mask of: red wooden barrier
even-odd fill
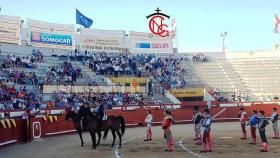
[[[51,123],[49,119],[44,120],[42,117],[38,118],[33,118],[29,119],[28,128],[27,127],[27,120],[16,119],[16,127],[4,128],[0,123],[0,147],[9,143],[16,142],[25,141],[27,136],[30,140],[47,136],[58,134],[62,134],[75,131],[72,122],[64,120],[64,115],[57,115],[57,122],[55,119]],[[142,125],[146,116],[146,110],[142,108],[130,111],[118,110],[110,110],[106,112],[109,115],[119,115],[123,116],[125,120],[128,127]],[[224,108],[220,107],[214,107],[210,109],[210,111],[212,116],[218,121],[229,121],[238,119],[239,107],[228,107]],[[190,123],[192,116],[192,104],[185,105],[184,104],[183,108],[174,110],[172,112],[174,119],[179,123]],[[272,108],[276,107],[280,113],[280,106],[275,104],[253,104],[252,106],[244,107],[246,112],[250,115],[252,110],[264,110],[266,114],[267,117],[271,116]],[[151,111],[154,117],[153,121],[157,124],[160,124],[163,118],[163,111],[158,108],[150,108]],[[204,103],[201,103],[200,111],[202,112],[205,107]]]

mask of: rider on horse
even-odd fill
[[[104,116],[104,112],[105,108],[104,109],[104,104],[101,98],[100,98],[96,101],[98,101],[98,106],[97,104],[96,111],[98,120],[102,121]]]

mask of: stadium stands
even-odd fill
[[[280,59],[274,58],[261,58],[257,59],[245,59],[233,60],[229,60],[229,62],[232,66],[233,70],[239,75],[242,80],[243,83],[253,96],[255,96],[261,100],[272,101],[277,95],[279,98],[280,92],[280,76],[279,72],[280,68]]]

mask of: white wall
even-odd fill
[[[230,52],[226,52],[226,59],[240,59],[257,58],[269,58],[280,57],[280,51],[278,50],[262,50],[260,51],[242,51]]]

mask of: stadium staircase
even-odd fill
[[[108,81],[107,83],[108,78],[104,76],[98,75],[97,75],[90,69],[89,69],[88,65],[83,65],[81,62],[75,61],[70,62],[72,63],[73,67],[78,68],[80,68],[83,76],[83,80],[84,79],[82,83],[87,83],[91,81],[92,81],[98,85],[105,86],[103,85],[108,85]]]

